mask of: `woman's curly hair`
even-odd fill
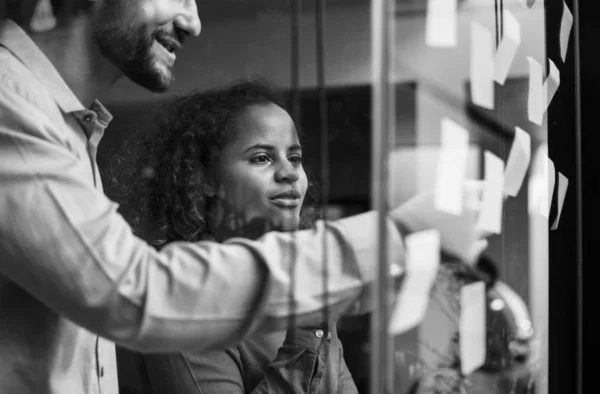
[[[273,103],[285,109],[283,102],[267,82],[261,79],[238,81],[224,88],[200,92],[195,91],[171,100],[156,117],[156,130],[145,134],[143,138],[132,144],[138,152],[129,153],[136,157],[134,167],[127,172],[116,175],[113,179],[119,179],[119,200],[127,209],[124,215],[147,241],[158,247],[173,241],[198,241],[207,230],[206,215],[207,199],[204,193],[204,186],[208,180],[211,157],[235,137],[235,121],[249,106]],[[317,217],[317,210],[310,207],[316,204],[316,192],[311,184],[301,214],[301,228],[307,228]]]

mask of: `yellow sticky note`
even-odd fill
[[[419,325],[424,318],[429,300],[429,292],[434,281],[440,264],[440,236],[438,230],[427,230],[409,235],[405,238],[406,252],[405,278],[400,291],[397,296],[396,302],[391,315],[388,331],[391,335],[398,335]]]
[[[455,215],[460,215],[462,211],[463,191],[463,186],[466,176],[469,151],[469,135],[467,130],[460,125],[450,119],[444,118],[441,123],[441,149],[437,172],[434,205],[437,210]]]
[[[515,135],[504,173],[504,195],[516,197],[521,187],[529,166],[531,157],[531,138],[524,130],[517,126],[516,128]]]
[[[486,301],[485,286],[484,282],[481,281],[466,285],[461,288],[460,299],[461,310],[459,324],[459,343],[461,366],[462,374],[467,375],[476,370],[484,364],[486,357]]]
[[[499,45],[494,58],[494,80],[503,86],[509,74],[510,68],[516,55],[518,49],[521,43],[521,29],[518,21],[513,14],[505,10],[503,13],[503,18],[504,32],[502,40]]]
[[[426,45],[433,47],[454,47],[457,43],[457,0],[428,0],[427,8],[426,27]]]
[[[473,103],[487,109],[494,109],[494,57],[495,53],[493,36],[490,30],[476,22],[472,22],[471,27],[470,71],[470,82],[471,96]]]
[[[485,159],[484,167],[485,171],[485,177],[482,202],[482,206],[480,212],[477,225],[477,229],[481,231],[497,234],[501,233],[502,219],[502,214],[504,191],[504,161],[487,150],[484,157]]]

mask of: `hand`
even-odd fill
[[[419,194],[389,213],[389,217],[396,223],[402,233],[418,232],[430,229],[439,230],[442,250],[457,257],[464,262],[474,263],[488,244],[486,238],[489,234],[478,231],[476,227],[482,202],[483,186],[482,181],[467,181],[463,188],[463,209],[461,215],[454,215],[438,211],[434,205],[434,191]]]

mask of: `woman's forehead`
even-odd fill
[[[284,145],[298,145],[299,141],[296,129],[293,121],[287,112],[280,107],[274,104],[267,104],[263,105],[255,105],[248,107],[239,118],[236,127],[237,135],[233,142],[237,145],[251,145],[259,142],[266,143],[277,146]]]

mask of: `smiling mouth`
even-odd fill
[[[155,41],[161,49],[158,50],[163,53],[162,57],[165,59],[168,64],[172,66],[176,60],[176,56],[175,52],[182,47],[180,43],[168,37],[163,37],[159,36],[155,38]]]

